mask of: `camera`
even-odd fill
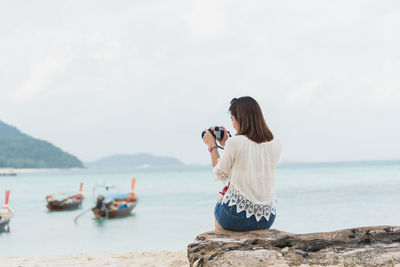
[[[210,128],[208,129],[213,136],[218,140],[220,140],[224,138],[224,129],[218,126],[215,126],[213,131],[212,128]],[[207,131],[203,131],[201,135],[202,139],[203,138],[206,132]],[[229,136],[231,136],[228,130],[227,132]]]

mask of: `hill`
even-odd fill
[[[36,139],[28,135],[21,132],[16,128],[0,121],[0,167],[27,168],[62,168],[83,167],[82,162],[76,157],[63,151],[59,148],[46,141]]]
[[[140,167],[160,167],[179,166],[183,166],[184,164],[178,160],[174,158],[170,157],[166,157],[156,156],[150,154],[144,153],[132,155],[114,155],[105,157],[93,162],[85,163],[86,167],[97,168],[117,168]]]

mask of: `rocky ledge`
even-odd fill
[[[200,234],[193,243],[188,245],[188,258],[191,266],[314,266],[333,266],[337,265],[344,266],[400,266],[400,226],[375,226],[350,229],[328,232],[304,234],[294,234],[276,230],[266,230],[246,232],[220,231],[213,231]]]

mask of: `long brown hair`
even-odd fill
[[[265,120],[261,108],[254,98],[247,96],[236,98],[232,99],[231,104],[229,110],[231,114],[236,120],[239,124],[239,130],[236,135],[245,135],[251,140],[257,143],[262,143],[268,141],[272,141],[274,137],[267,124]]]

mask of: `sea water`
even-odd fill
[[[11,190],[10,206],[15,213],[10,225],[10,233],[0,233],[0,257],[38,255],[55,255],[77,253],[97,253],[160,250],[185,250],[188,244],[194,240],[196,235],[214,229],[213,209],[219,192],[223,187],[222,183],[214,181],[211,167],[181,167],[183,168],[110,170],[104,169],[61,170],[30,173],[21,173],[14,177],[0,177],[0,200],[3,202],[6,188]],[[278,202],[277,218],[272,228],[295,233],[329,231],[355,227],[377,225],[400,225],[400,162],[370,162],[368,163],[282,164],[277,168],[276,191]],[[131,216],[117,219],[95,219],[91,211],[83,215],[74,223],[74,217],[84,211],[93,207],[98,190],[93,191],[94,186],[102,184],[113,185],[116,192],[129,192],[132,177],[137,178],[135,190],[139,200]],[[86,197],[81,209],[72,211],[52,212],[47,211],[45,198],[48,194],[65,191],[75,193],[79,190],[80,181],[84,183],[83,193]]]

